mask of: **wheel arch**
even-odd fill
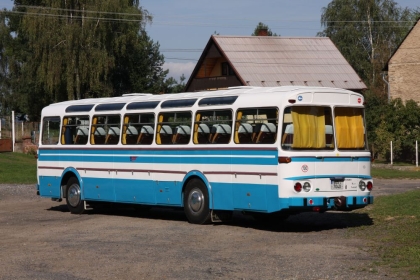
[[[71,177],[75,177],[78,179],[79,183],[81,189],[83,189],[83,181],[79,173],[76,169],[72,167],[67,167],[63,172],[61,178],[61,184],[60,182],[61,188],[62,198],[66,198],[67,194],[66,195],[66,190],[64,189],[66,186],[68,181]],[[83,190],[82,192],[82,197],[83,195]]]
[[[184,191],[189,181],[190,181],[195,178],[197,178],[201,180],[205,185],[207,189],[209,198],[209,205],[210,209],[213,209],[213,201],[211,184],[203,173],[197,170],[192,170],[186,174],[182,182],[181,199],[183,205],[184,197]]]

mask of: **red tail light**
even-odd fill
[[[294,187],[295,191],[297,192],[301,192],[302,191],[302,187],[301,182],[300,184],[299,182],[295,184]]]
[[[370,192],[373,188],[373,184],[370,180],[367,184],[367,188]]]

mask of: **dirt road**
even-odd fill
[[[35,196],[35,186],[21,185],[0,185],[0,279],[397,279],[385,269],[373,266],[374,258],[369,252],[362,235],[358,238],[349,232],[351,228],[372,224],[371,218],[366,214],[330,212],[325,214],[307,213],[293,216],[277,226],[270,227],[262,226],[249,217],[236,212],[232,223],[200,226],[189,224],[181,210],[153,209],[148,213],[142,214],[128,208],[90,211],[82,215],[70,215],[64,202],[59,203]],[[408,180],[375,180],[374,196],[389,194],[420,188],[420,181]]]

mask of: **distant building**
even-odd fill
[[[332,87],[348,89],[360,92],[367,87],[329,38],[325,37],[292,38],[273,36],[226,36],[212,35],[203,52],[186,85],[186,91],[190,92],[225,88],[235,86],[291,86],[289,85]]]
[[[411,99],[415,100],[416,102],[420,102],[420,27],[419,20],[413,27],[389,60],[383,71],[388,71],[389,93],[391,99],[400,98],[404,101]]]

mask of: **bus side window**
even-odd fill
[[[186,111],[182,112],[164,112],[159,114],[157,126],[156,137],[156,143],[159,145],[186,144],[190,143],[191,133],[191,125],[192,119],[190,111]]]
[[[155,123],[155,115],[152,113],[129,113],[124,116],[124,121],[123,125],[121,141],[123,145],[148,145],[152,144],[153,140],[154,127]]]
[[[232,110],[211,110],[197,111],[195,118],[194,128],[193,139],[194,144],[226,144],[230,142],[232,127]]]
[[[276,142],[277,136],[278,110],[277,108],[245,108],[241,109],[238,109],[236,116],[235,128],[235,132],[234,139],[236,144],[272,144]]]
[[[42,134],[41,143],[44,145],[57,145],[59,141],[60,128],[60,124],[61,122],[60,117],[56,116],[58,117],[44,117],[42,125]]]

